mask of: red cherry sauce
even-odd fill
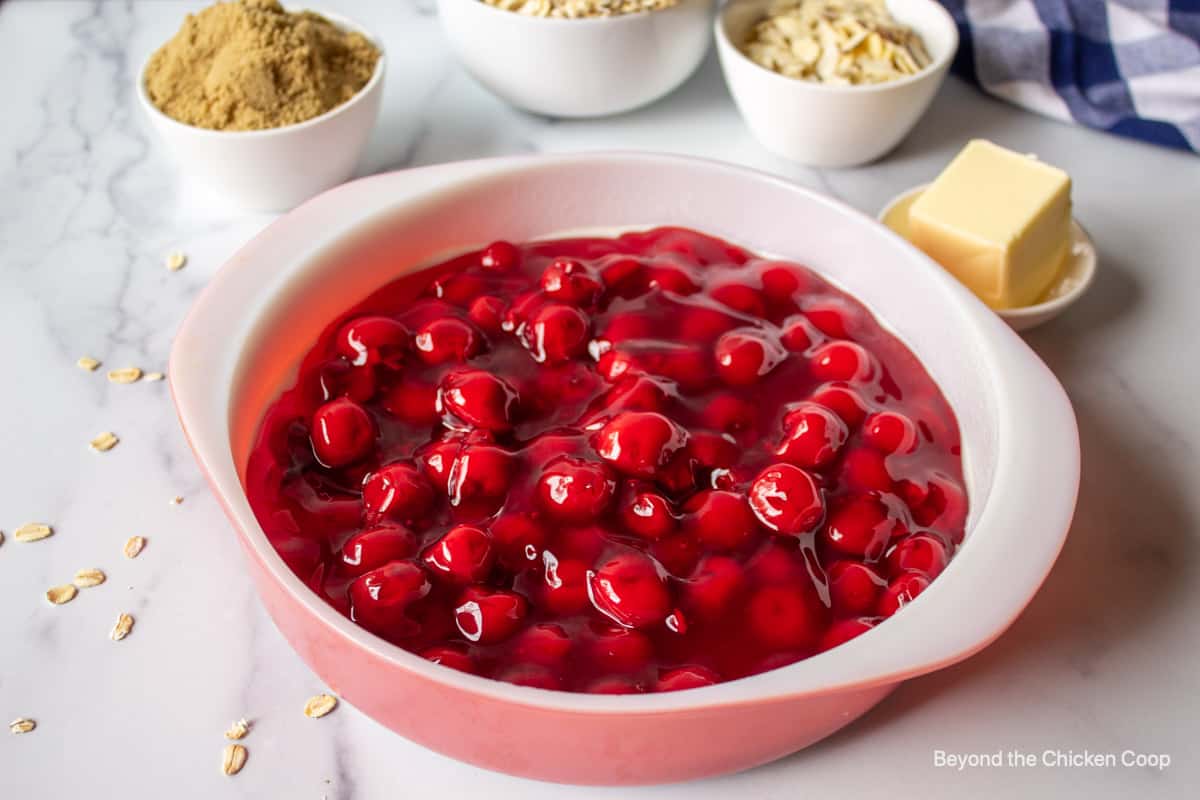
[[[582,692],[626,693],[684,689],[747,676],[809,657],[866,631],[910,602],[941,572],[963,538],[967,507],[956,418],[923,367],[862,305],[797,264],[761,258],[733,245],[689,230],[662,228],[610,238],[575,238],[520,245],[501,242],[402,278],[381,289],[329,326],[303,361],[297,382],[268,409],[249,460],[247,493],[259,521],[286,563],[332,606],[381,637],[448,667],[525,685]]]

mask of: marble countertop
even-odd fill
[[[391,734],[346,704],[319,722],[303,718],[303,701],[323,688],[273,627],[251,590],[233,534],[193,464],[162,382],[118,386],[74,366],[85,353],[115,366],[163,370],[172,335],[192,299],[226,257],[271,217],[233,215],[197,201],[144,123],[131,92],[139,62],[200,2],[7,1],[0,4],[0,79],[6,104],[0,125],[0,350],[5,377],[0,407],[0,718],[36,718],[37,730],[19,737],[0,732],[0,796],[152,798],[600,797],[787,798],[850,796],[1004,797],[1009,796],[1184,797],[1199,784],[1200,682],[1196,668],[1200,606],[1200,439],[1195,310],[1200,294],[1200,160],[1040,119],[984,97],[951,79],[908,141],[880,163],[856,170],[818,171],[778,161],[759,147],[738,118],[713,58],[678,92],[653,107],[613,119],[569,123],[510,111],[470,80],[448,54],[430,2],[324,2],[362,22],[392,43],[385,107],[362,172],[507,153],[637,147],[714,157],[772,171],[872,212],[901,189],[931,178],[968,137],[981,135],[1062,166],[1074,175],[1077,215],[1097,241],[1103,264],[1095,288],[1068,315],[1027,337],[1066,385],[1078,412],[1085,460],[1077,520],[1059,563],[1028,610],[1001,640],[967,662],[908,683],[862,720],[806,751],[748,773],[681,786],[633,791],[555,787],[493,774],[445,759]],[[958,771],[934,765],[938,749],[954,752],[1132,751],[1170,754],[1170,768],[1004,767]],[[232,780],[217,770],[226,725],[243,715],[254,721],[248,766]],[[61,608],[48,605],[43,591],[94,565],[108,571],[108,581]],[[15,542],[11,531],[31,519],[53,523],[56,535],[35,545]],[[87,441],[101,430],[117,431],[122,444],[103,456],[88,452]],[[118,644],[107,633],[121,611],[136,617],[134,633]],[[124,559],[121,544],[136,533],[149,541],[138,560]],[[188,253],[186,269],[168,273],[162,262],[172,249]]]

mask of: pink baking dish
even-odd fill
[[[648,154],[592,154],[511,158],[442,165],[371,177],[329,191],[281,218],[239,251],[204,290],[175,338],[169,376],[179,415],[194,452],[248,555],[251,576],[272,618],[303,659],[344,699],[399,734],[442,753],[480,766],[530,778],[584,784],[640,784],[678,781],[746,769],[794,752],[834,732],[870,709],[902,681],[965,659],[998,637],[1032,599],[1063,545],[1075,507],[1080,465],[1077,425],[1066,394],[1049,370],[1003,322],[926,257],[875,221],[829,198],[761,173],[708,161]],[[945,572],[915,601],[887,622],[834,650],[768,673],[694,690],[639,696],[593,696],[519,687],[446,669],[383,641],[345,619],[306,588],[269,545],[244,496],[241,473],[262,411],[288,381],[319,330],[339,313],[400,273],[499,238],[520,241],[587,229],[640,228],[661,224],[686,226],[810,265],[864,301],[919,356],[952,405],[960,423],[971,509],[965,544]]]

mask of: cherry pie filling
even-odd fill
[[[443,666],[523,685],[594,693],[667,691],[703,686],[777,668],[836,646],[875,626],[918,596],[942,571],[963,538],[967,509],[957,422],[942,395],[915,357],[858,303],[803,266],[764,258],[695,231],[663,228],[611,238],[574,238],[521,245],[500,242],[395,280],[328,327],[303,361],[296,383],[268,409],[247,466],[247,493],[258,520],[285,562],[319,595],[361,627]]]

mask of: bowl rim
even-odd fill
[[[1065,543],[1079,487],[1079,441],[1074,413],[1060,384],[1026,344],[972,295],[911,244],[867,216],[828,196],[760,171],[706,159],[656,153],[612,152],[494,158],[436,165],[366,177],[325,192],[272,223],[234,254],[209,282],[184,319],[173,343],[168,372],[172,396],[187,440],[209,484],[247,550],[275,586],[302,610],[306,624],[317,624],[376,661],[453,690],[525,707],[588,715],[633,716],[752,705],[889,685],[954,663],[982,649],[1007,629],[1036,593]],[[613,697],[518,686],[438,666],[357,626],[312,592],[274,550],[250,509],[229,445],[229,404],[245,343],[234,337],[208,335],[204,317],[219,317],[240,305],[251,314],[246,324],[257,321],[288,284],[267,277],[308,264],[328,246],[315,247],[312,236],[341,240],[392,212],[470,189],[475,185],[539,169],[567,168],[577,164],[611,167],[616,164],[643,169],[650,165],[684,167],[725,177],[767,184],[797,194],[851,218],[852,224],[876,226],[875,234],[891,240],[899,258],[915,261],[940,288],[962,299],[964,322],[988,349],[993,366],[1013,368],[1015,381],[991,382],[1011,407],[1010,422],[1038,411],[1044,420],[1020,432],[1025,441],[1050,447],[1045,459],[1017,449],[997,469],[992,486],[1004,478],[1012,491],[1042,492],[1037,502],[1002,508],[992,490],[974,526],[980,527],[988,510],[1007,524],[1037,511],[1037,522],[1026,527],[1041,535],[1039,558],[1023,566],[1017,588],[998,592],[985,626],[976,621],[969,631],[929,640],[925,626],[953,604],[935,602],[935,597],[953,598],[944,576],[910,604],[909,611],[837,648],[768,672],[697,689]],[[291,239],[293,248],[307,235],[303,256],[267,259],[275,271],[255,270],[243,262],[258,261]],[[236,363],[214,380],[211,362],[231,359]],[[1012,546],[1001,530],[987,539],[993,549]],[[900,644],[900,653],[870,647],[875,642]],[[956,558],[945,572],[964,571],[963,559]],[[832,668],[839,661],[850,666],[851,678]],[[322,228],[311,223],[336,216],[335,224]],[[1026,477],[1019,468],[1032,463],[1036,474]],[[370,209],[355,208],[355,200],[370,200]],[[983,553],[971,562],[978,572]],[[822,671],[838,676],[818,680]]]
[[[726,24],[729,14],[738,7],[752,3],[766,3],[770,0],[729,0],[720,9],[714,22],[714,33],[719,49],[734,56],[734,61],[723,60],[726,69],[739,62],[754,68],[753,74],[758,74],[781,87],[790,87],[794,90],[828,94],[875,94],[905,87],[942,74],[959,51],[960,39],[957,23],[946,9],[935,0],[905,0],[929,6],[950,34],[950,45],[945,52],[916,73],[899,79],[880,83],[849,85],[828,84],[792,78],[766,68],[751,59],[729,37]]]
[[[657,9],[645,9],[617,15],[569,18],[561,17],[546,17],[519,13],[518,11],[498,8],[481,0],[437,0],[438,4],[457,3],[464,6],[479,6],[485,14],[501,14],[508,18],[516,18],[523,21],[513,24],[541,25],[552,28],[565,25],[570,26],[599,28],[638,24],[659,14],[676,11],[692,4],[711,6],[718,0],[680,0],[673,6]]]
[[[273,135],[299,132],[305,129],[317,126],[347,112],[353,107],[362,103],[368,95],[378,90],[382,82],[386,68],[387,52],[382,40],[360,24],[338,13],[325,11],[319,8],[293,6],[289,5],[284,7],[288,12],[309,11],[316,13],[343,29],[361,34],[377,48],[379,55],[370,79],[351,98],[315,117],[286,125],[255,130],[222,130],[205,128],[184,122],[171,117],[156,106],[150,98],[146,86],[145,76],[151,59],[170,39],[165,40],[151,50],[140,63],[134,81],[136,94],[143,108],[156,121],[194,136],[203,136],[209,138],[240,139],[245,140],[269,137]]]

